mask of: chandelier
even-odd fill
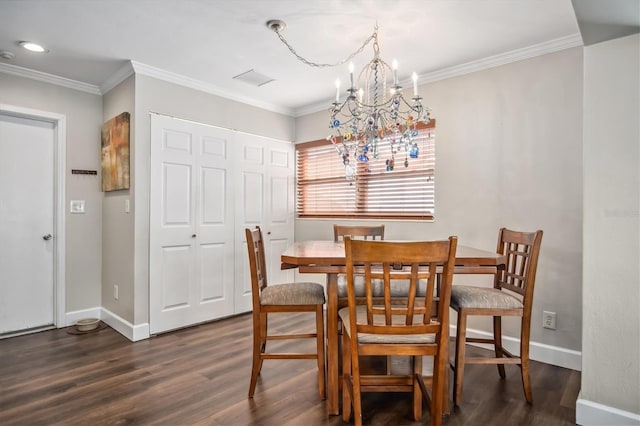
[[[356,79],[354,75],[354,64],[349,62],[349,84],[345,99],[341,101],[340,80],[336,80],[336,97],[329,110],[332,133],[327,138],[334,146],[345,167],[345,178],[350,181],[355,180],[359,172],[370,173],[368,162],[381,159],[385,161],[385,171],[390,172],[396,168],[396,156],[400,159],[404,158],[403,165],[409,168],[409,158],[418,158],[419,152],[417,141],[419,123],[428,124],[430,120],[430,110],[422,105],[422,99],[418,93],[416,72],[412,73],[413,95],[410,99],[406,98],[398,79],[397,61],[393,61],[391,66],[380,58],[380,51],[378,41],[378,28],[376,24],[373,34],[364,42],[360,48],[343,60],[334,64],[320,64],[309,61],[299,55],[282,36],[281,31],[285,26],[284,22],[277,20],[271,20],[266,23],[297,58],[308,65],[316,67],[332,67],[344,64],[361,52],[368,43],[373,42],[374,57],[363,68]],[[389,147],[381,154],[381,146]]]

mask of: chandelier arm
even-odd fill
[[[373,40],[377,40],[377,34],[378,28],[376,23],[374,32],[369,36],[359,48],[344,59],[335,63],[331,64],[327,63],[316,63],[308,60],[300,55],[289,43],[284,37],[281,33],[279,27],[275,26],[271,28],[277,35],[282,42],[296,58],[307,65],[320,68],[327,67],[336,67],[342,65],[346,63],[352,59],[357,55],[362,52],[365,47]]]
[[[417,112],[422,112],[424,109],[420,101],[421,98],[412,98],[415,102],[413,105],[408,102],[404,97],[400,96],[399,98],[404,105],[405,105],[411,110]]]
[[[347,116],[343,111],[348,102],[345,101],[344,103],[340,104],[336,103],[332,104],[332,108],[330,110],[332,119],[336,118],[338,115],[346,117]]]

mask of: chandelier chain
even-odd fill
[[[376,23],[374,31],[371,36],[368,37],[360,47],[346,58],[338,62],[332,64],[324,63],[316,63],[306,59],[299,54],[297,52],[289,43],[284,37],[281,33],[279,28],[275,27],[271,29],[276,33],[279,38],[287,47],[294,56],[299,60],[307,65],[314,67],[322,68],[327,67],[334,67],[342,65],[346,63],[352,59],[357,55],[362,52],[365,47],[373,40],[377,52],[377,37],[378,27]]]

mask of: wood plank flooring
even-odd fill
[[[247,398],[251,364],[251,316],[247,314],[168,333],[133,343],[110,328],[83,335],[69,334],[66,328],[0,340],[0,425],[242,425],[342,425],[341,416],[327,416],[325,402],[319,399],[314,360],[265,361],[254,399]],[[471,365],[466,370],[462,405],[443,420],[443,425],[575,425],[575,403],[580,385],[580,373],[532,361],[531,368],[534,404],[529,406],[525,401],[517,367],[507,366],[507,379],[502,381],[493,366]],[[373,425],[405,425],[430,424],[427,409],[421,423],[411,421],[410,397],[406,394],[365,394],[363,402],[364,422]],[[270,316],[270,326],[286,332],[312,330],[313,315]],[[481,349],[470,348],[467,352],[480,353]],[[291,342],[275,342],[291,348]],[[304,342],[294,350],[307,349]]]

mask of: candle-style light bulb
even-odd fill
[[[394,82],[394,85],[398,85],[398,77],[397,72],[398,64],[396,59],[395,58],[392,62],[392,66]]]
[[[350,82],[350,86],[352,90],[354,87],[354,66],[353,62],[350,62],[349,65]]]
[[[340,91],[340,81],[341,80],[337,79],[335,85],[336,83],[336,103],[339,103]]]
[[[363,97],[364,91],[361,87],[358,91],[358,98],[360,103],[364,102],[363,101]]]
[[[417,83],[418,77],[416,73],[414,71],[412,74],[413,87],[413,91],[414,97],[417,97],[418,95],[418,90]]]

